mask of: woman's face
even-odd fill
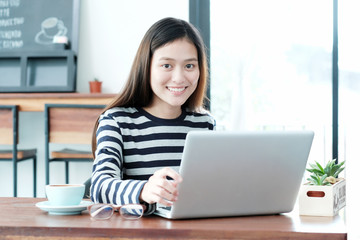
[[[181,107],[196,89],[200,74],[197,51],[195,46],[188,39],[183,38],[167,44],[155,50],[152,58],[150,72],[150,83],[153,93],[153,98],[149,106],[151,108],[155,108],[159,110],[171,110],[181,111]]]

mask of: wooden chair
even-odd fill
[[[25,160],[33,160],[33,196],[36,197],[36,164],[37,160],[36,149],[19,150],[18,147],[19,128],[18,127],[18,105],[0,105],[0,144],[5,145],[11,145],[12,149],[9,150],[5,149],[0,150],[0,161],[12,161],[13,165],[13,193],[14,197],[17,197],[17,190],[18,170],[18,163]]]
[[[74,147],[70,144],[82,144],[91,145],[92,134],[93,128],[98,117],[101,113],[105,106],[105,105],[66,104],[65,104],[45,104],[45,160],[46,184],[49,184],[50,180],[50,162],[65,162],[65,183],[69,183],[69,162],[89,162],[93,161],[93,157],[91,151],[81,151],[73,149]],[[49,152],[52,144],[60,144],[71,147],[62,150]]]

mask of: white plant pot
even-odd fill
[[[334,216],[338,214],[339,210],[343,208],[346,204],[346,183],[345,179],[344,179],[331,186],[321,186],[309,185],[305,184],[301,186],[299,194],[299,215],[325,216]]]

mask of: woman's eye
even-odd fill
[[[164,64],[161,66],[167,69],[171,68],[171,65],[169,64]]]
[[[190,69],[194,68],[194,64],[186,64],[186,66],[184,66],[188,69]]]

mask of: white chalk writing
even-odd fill
[[[5,19],[0,19],[0,27],[7,27],[19,25],[24,24],[24,17],[17,17],[13,18]]]
[[[10,49],[15,49],[22,48],[24,44],[23,40],[21,39],[23,35],[21,29],[13,29],[18,26],[22,25],[26,22],[24,17],[11,16],[11,9],[19,7],[21,3],[21,0],[0,0],[0,50],[3,49],[9,50]]]
[[[20,4],[20,0],[0,0],[0,7],[18,7]]]
[[[0,38],[6,39],[21,38],[22,34],[23,33],[19,30],[11,30],[7,31],[0,31]]]
[[[0,49],[10,49],[19,48],[23,47],[23,41],[21,40],[16,41],[12,40],[0,40]]]
[[[9,5],[9,1],[5,0],[0,0],[0,7],[9,7],[10,3]]]
[[[0,9],[0,17],[9,17],[10,15],[10,8],[2,8],[4,9]]]

